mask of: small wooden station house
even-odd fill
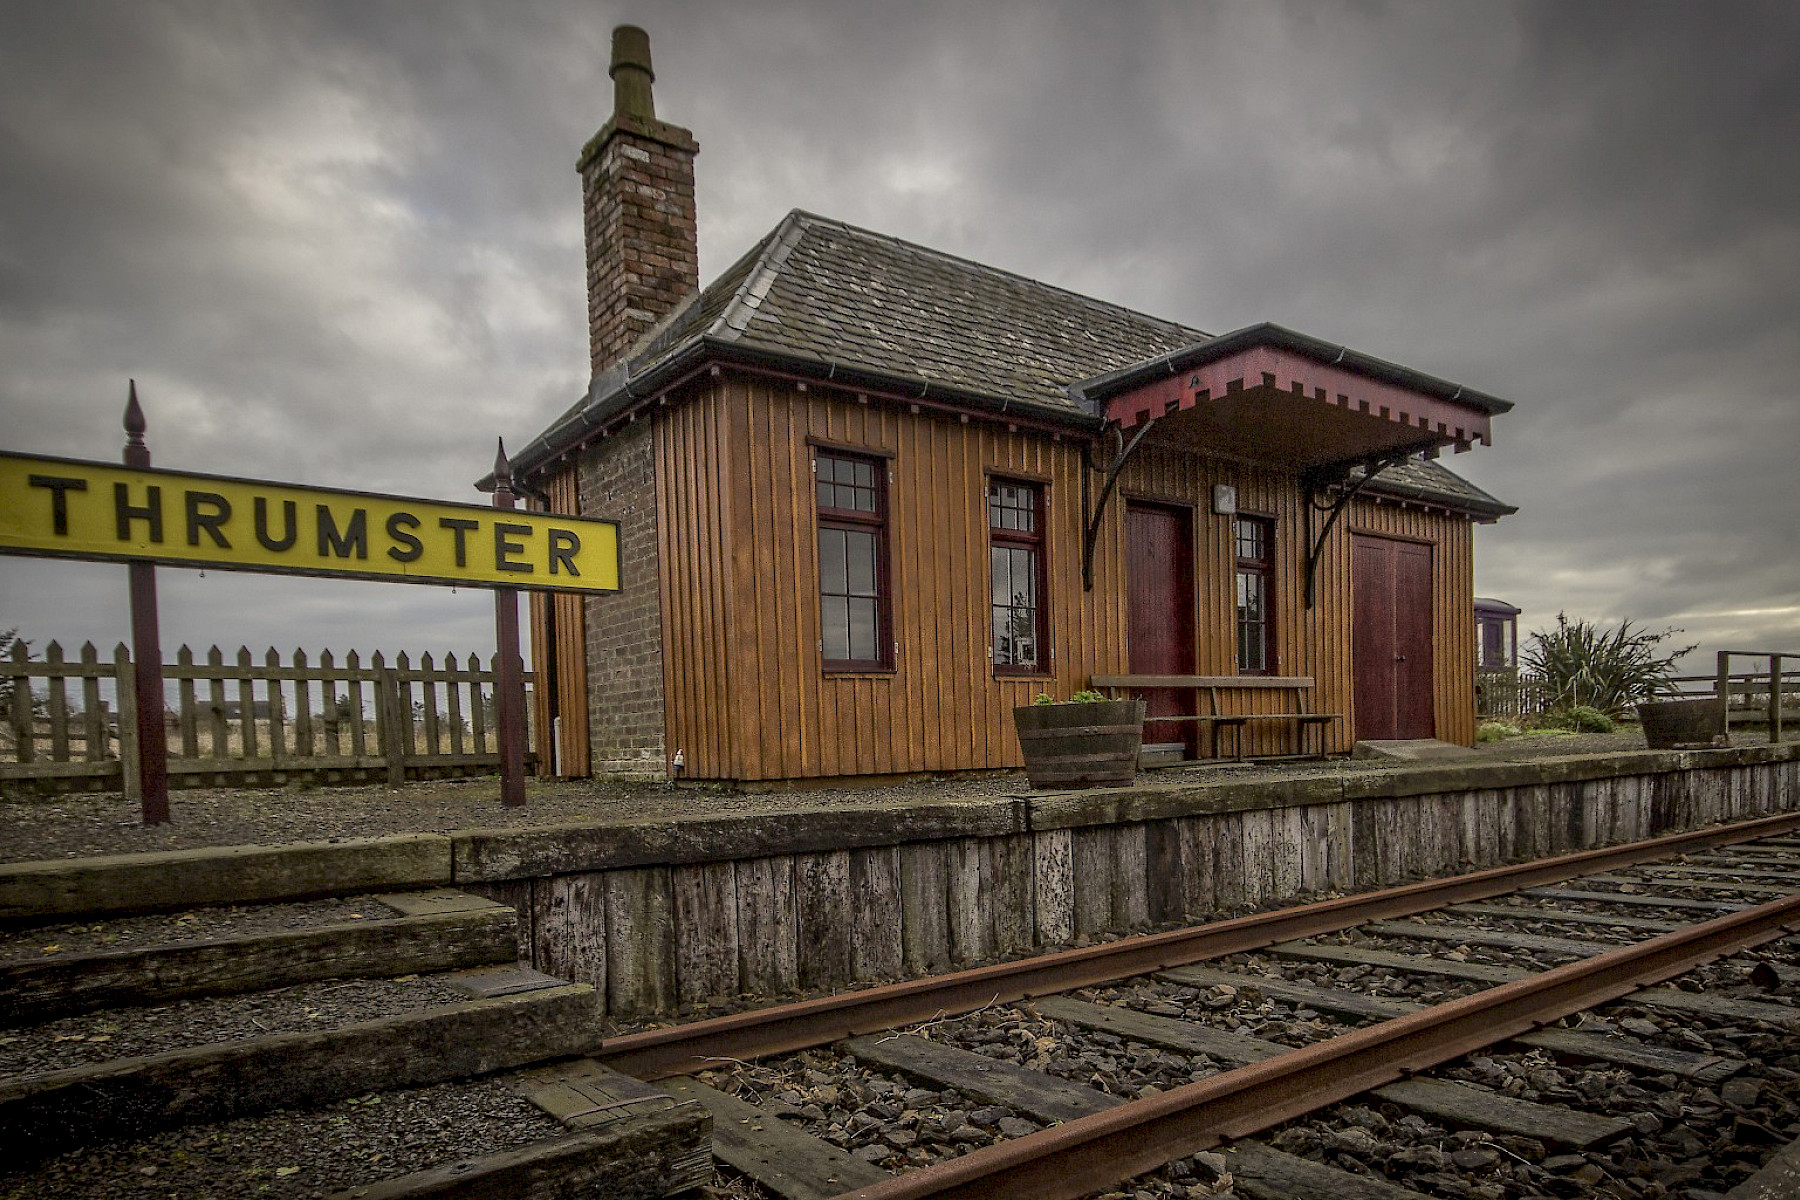
[[[532,618],[542,760],[564,775],[680,770],[688,778],[759,782],[1017,767],[1011,710],[1045,691],[1061,698],[1109,676],[1205,676],[1225,686],[1146,689],[1152,713],[1314,713],[1325,751],[1347,751],[1356,739],[1431,737],[1468,744],[1474,740],[1472,526],[1514,511],[1432,460],[1483,443],[1507,401],[1270,324],[1218,336],[797,210],[702,290],[697,280],[692,135],[654,117],[648,38],[627,26],[614,34],[615,115],[583,152],[592,360],[590,391],[513,459],[517,479],[549,509],[621,521],[622,590],[605,596],[535,596]],[[1274,718],[1236,729],[1247,753],[1287,752],[1301,732]],[[1201,723],[1152,722],[1148,739],[1206,753]]]

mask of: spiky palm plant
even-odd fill
[[[1570,621],[1559,612],[1555,629],[1534,631],[1522,657],[1526,669],[1542,678],[1556,710],[1586,705],[1616,718],[1636,703],[1674,693],[1674,661],[1695,648],[1693,644],[1667,654],[1657,653],[1663,643],[1681,631],[1672,628],[1657,632],[1634,628],[1628,619],[1612,630],[1584,621]]]

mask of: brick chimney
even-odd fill
[[[699,148],[690,131],[656,119],[652,94],[653,73],[647,32],[625,24],[614,29],[610,73],[615,89],[614,115],[584,148],[577,163],[583,186],[592,373],[597,375],[616,362],[637,339],[699,286],[693,159]]]

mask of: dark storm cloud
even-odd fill
[[[110,457],[125,377],[140,379],[160,463],[453,497],[486,468],[495,433],[522,443],[586,385],[576,152],[609,113],[608,32],[621,19],[645,24],[654,39],[659,113],[696,131],[703,278],[723,268],[792,207],[804,207],[1217,331],[1267,318],[1517,400],[1491,447],[1450,463],[1523,511],[1479,535],[1478,588],[1525,606],[1528,626],[1571,614],[1682,624],[1698,639],[1793,646],[1800,617],[1792,447],[1800,443],[1800,163],[1792,4],[753,4],[673,1],[655,4],[0,4],[0,400],[9,448]],[[183,580],[167,620],[231,642],[461,646],[486,628],[472,597],[399,589],[283,590],[216,576]],[[0,622],[40,636],[117,637],[120,608],[78,568],[11,562],[0,585]]]

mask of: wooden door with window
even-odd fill
[[[1195,672],[1195,606],[1192,514],[1186,508],[1130,502],[1126,510],[1128,622],[1128,657],[1130,674],[1190,675]],[[1193,715],[1192,696],[1188,691],[1157,689],[1145,693],[1147,715]],[[1196,728],[1194,723],[1148,722],[1145,728],[1145,745],[1180,743],[1191,754]]]
[[[1353,720],[1356,740],[1379,740],[1435,737],[1432,643],[1432,546],[1369,535],[1352,535],[1353,677]]]

